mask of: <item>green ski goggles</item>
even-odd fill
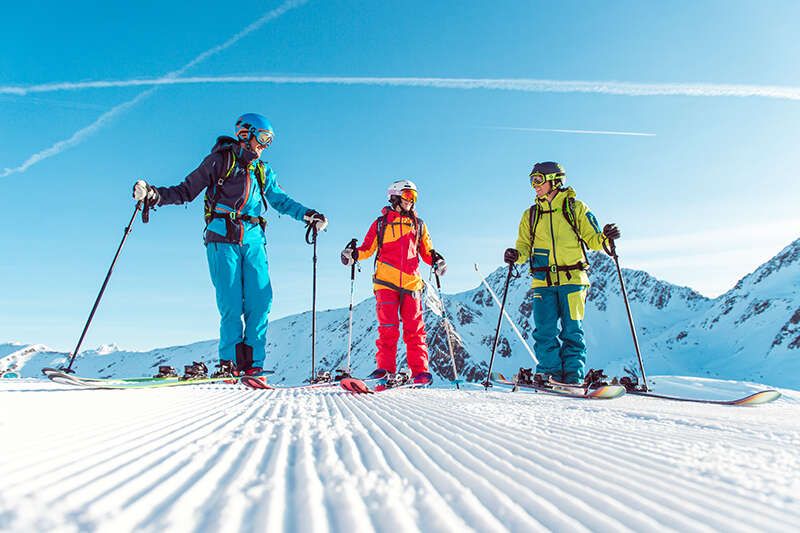
[[[532,187],[539,187],[543,185],[546,181],[553,181],[562,178],[566,175],[564,173],[560,172],[548,174],[544,174],[539,172],[534,172],[529,175]]]

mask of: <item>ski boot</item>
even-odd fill
[[[153,378],[174,378],[179,377],[174,367],[168,365],[158,366],[158,374],[154,375]]]
[[[328,383],[332,381],[330,373],[331,372],[319,370],[316,376],[311,379],[310,383],[314,384],[321,383]]]
[[[513,381],[518,384],[527,385],[533,385],[533,368],[520,368]]]
[[[603,369],[590,369],[587,373],[584,379],[583,387],[588,390],[597,389],[601,387],[608,386],[608,376],[604,374]]]
[[[400,386],[409,383],[411,380],[410,374],[406,371],[401,371],[394,374],[390,374],[387,380],[387,388],[391,388]]]
[[[412,376],[411,380],[414,384],[422,387],[426,387],[431,385],[433,381],[433,375],[429,372],[421,372]]]
[[[368,375],[365,379],[370,380],[374,380],[386,378],[389,374],[387,370],[380,368],[376,368],[372,373]]]
[[[202,362],[194,362],[190,365],[185,365],[184,375],[179,379],[184,380],[191,380],[204,379],[208,378],[208,370],[206,365]]]
[[[213,373],[211,377],[213,378],[230,377],[234,377],[238,376],[239,372],[235,365],[233,361],[227,360],[221,360],[217,365],[217,370]]]
[[[626,392],[647,392],[648,390],[644,384],[639,384],[638,377],[634,375],[629,376],[625,376],[619,379],[619,384],[626,388]]]
[[[334,379],[334,381],[338,382],[345,378],[349,378],[352,377],[348,370],[342,369],[336,369],[336,374],[333,379]]]

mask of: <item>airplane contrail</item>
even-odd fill
[[[157,78],[118,80],[104,80],[80,82],[61,82],[24,86],[0,86],[0,94],[11,94],[21,96],[34,93],[146,86],[227,83],[232,84],[241,83],[350,85],[401,86],[458,89],[486,89],[531,92],[587,93],[629,96],[682,96],[705,97],[758,97],[800,101],[800,87],[764,85],[695,83],[641,83],[610,81],[592,81],[537,79],[469,78],[326,76],[271,76],[267,75],[231,76],[211,76],[179,77],[175,74]]]
[[[489,126],[487,129],[514,131],[543,132],[565,133],[574,134],[605,135],[633,136],[652,137],[657,135],[653,133],[633,132],[616,131],[594,130],[557,129],[547,128],[506,127],[493,127]]]
[[[44,160],[59,154],[66,150],[76,146],[101,129],[119,115],[135,106],[155,92],[161,84],[143,84],[151,87],[127,101],[117,105],[99,116],[95,121],[72,134],[69,138],[60,141],[30,156],[19,166],[12,168],[5,168],[0,174],[0,178],[8,176],[12,174],[25,172],[30,167]],[[212,56],[223,51],[251,33],[290,10],[305,4],[309,0],[288,0],[278,7],[268,12],[226,41],[201,53],[185,65],[159,79],[164,82],[176,79],[188,70]],[[0,94],[28,94],[30,93],[9,92],[0,87]],[[51,92],[53,91],[34,90],[33,92]]]

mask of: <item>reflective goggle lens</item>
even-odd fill
[[[545,175],[539,172],[535,172],[530,175],[530,178],[532,186],[537,187],[543,185],[546,181],[550,181],[558,179],[563,177],[565,175],[562,173],[554,173]]]
[[[406,200],[412,202],[416,203],[417,199],[417,192],[411,189],[408,189],[401,191],[401,195],[400,193],[401,198]]]
[[[255,138],[258,143],[263,146],[269,146],[272,142],[274,137],[273,132],[266,130],[260,130],[255,133]]]
[[[534,186],[538,186],[536,187],[543,185],[546,180],[546,176],[544,174],[540,173],[536,172],[538,173],[532,173],[530,176],[531,184]]]

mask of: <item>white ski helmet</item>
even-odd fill
[[[416,202],[417,192],[417,187],[412,181],[408,180],[396,180],[388,187],[387,194],[388,199],[391,201],[393,196],[399,197],[403,197],[403,191],[413,191],[413,201]]]

